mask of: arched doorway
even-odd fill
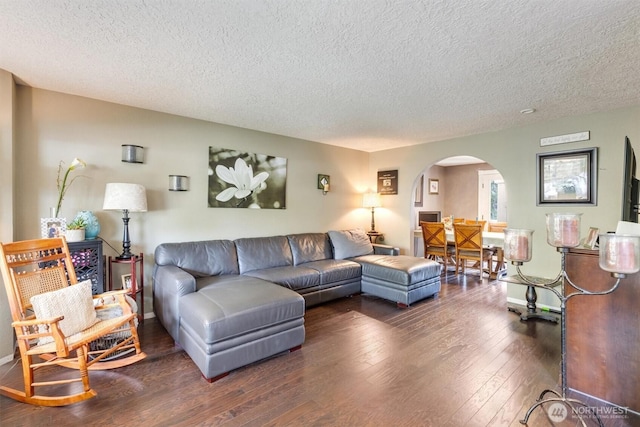
[[[506,185],[499,171],[486,161],[475,157],[465,156],[457,156],[444,159],[430,166],[426,167],[416,179],[411,211],[413,217],[411,223],[414,229],[413,250],[414,256],[423,256],[422,240],[419,225],[420,218],[428,217],[439,220],[445,217],[451,217],[484,220],[488,222],[507,222],[507,194]]]

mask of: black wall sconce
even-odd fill
[[[141,164],[144,163],[144,147],[136,145],[124,144],[122,146],[122,162],[133,163],[137,163]]]
[[[322,194],[325,195],[329,192],[330,188],[330,175],[318,174],[317,188],[322,190]]]
[[[169,175],[169,191],[188,191],[188,185],[189,177],[182,175]]]

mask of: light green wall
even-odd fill
[[[384,208],[376,209],[376,226],[386,234],[386,243],[398,246],[406,253],[412,253],[413,226],[410,221],[412,209],[412,193],[416,178],[437,161],[451,156],[470,155],[486,161],[498,170],[504,178],[508,195],[508,222],[511,227],[534,229],[534,258],[524,269],[527,274],[554,278],[560,266],[560,258],[553,248],[546,244],[545,227],[545,214],[551,212],[582,212],[582,233],[592,226],[604,231],[614,231],[621,214],[622,194],[624,137],[628,136],[640,155],[640,106],[615,111],[550,121],[524,127],[391,150],[372,153],[370,157],[370,174],[373,178],[379,170],[399,169],[399,195],[383,197]],[[536,207],[536,153],[584,148],[599,147],[597,206],[571,206]],[[572,133],[581,131],[591,131],[590,141],[544,147],[540,147],[540,138]],[[523,299],[524,287],[515,284],[509,291],[509,297]],[[553,295],[540,295],[539,302],[550,305],[557,305]]]
[[[102,211],[105,183],[110,182],[133,182],[146,186],[149,209],[147,213],[134,213],[129,225],[133,252],[145,254],[145,312],[152,311],[151,282],[154,249],[162,242],[247,237],[369,226],[368,211],[360,207],[360,194],[368,185],[368,154],[364,152],[134,108],[65,94],[19,86],[17,90],[17,138],[19,143],[16,152],[16,211],[22,213],[15,219],[15,238],[19,240],[39,237],[40,218],[47,216],[57,197],[56,182],[58,164],[62,159],[68,165],[75,156],[87,162],[88,167],[71,173],[78,178],[69,188],[61,209],[61,216],[71,219],[79,210],[93,210],[98,217],[102,228],[100,234],[116,251],[104,246],[106,255],[116,256],[122,249],[122,213]],[[284,157],[288,158],[286,198],[286,209],[274,210],[207,208],[208,164],[209,145]],[[130,164],[121,162],[121,144],[134,144],[145,146],[145,164]],[[169,173],[190,176],[190,192],[168,192]],[[325,197],[317,187],[318,173],[331,175],[331,190]]]
[[[14,108],[15,86],[12,74],[0,69],[0,182],[2,189],[0,193],[0,242],[9,242],[14,240],[13,228],[14,220],[14,188],[13,183],[14,159]],[[13,351],[13,335],[11,325],[11,317],[6,294],[3,283],[0,293],[0,364],[5,362],[6,357],[11,357]],[[0,283],[3,281],[0,276]]]

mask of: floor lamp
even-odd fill
[[[106,183],[105,196],[103,206],[103,210],[117,210],[123,212],[124,233],[123,234],[123,253],[116,258],[117,260],[130,259],[134,256],[130,251],[131,245],[128,226],[129,220],[129,212],[147,212],[147,206],[146,191],[143,185],[126,183]]]
[[[544,404],[558,402],[568,407],[579,420],[582,426],[586,427],[583,417],[585,411],[579,411],[576,407],[585,407],[588,414],[592,414],[598,422],[598,426],[605,427],[599,415],[586,404],[576,399],[567,397],[566,371],[566,302],[571,298],[578,295],[606,295],[615,291],[623,278],[640,270],[640,236],[613,234],[599,234],[599,264],[600,268],[611,273],[616,280],[615,284],[608,290],[600,292],[592,292],[579,286],[571,281],[565,269],[565,258],[570,248],[578,246],[580,242],[580,214],[564,214],[552,213],[546,215],[547,243],[555,247],[561,255],[561,269],[556,278],[548,281],[542,281],[522,273],[521,268],[524,262],[530,261],[532,256],[532,238],[533,230],[517,229],[505,229],[504,257],[516,266],[518,278],[525,284],[546,289],[554,293],[561,301],[561,393],[548,389],[542,392],[536,402],[529,409],[520,423],[526,425],[531,414],[538,407]],[[577,290],[568,294],[564,289],[566,282]],[[562,280],[563,283],[562,291],[551,286]],[[548,393],[554,397],[544,398]]]

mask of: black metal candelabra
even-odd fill
[[[601,419],[595,411],[585,403],[579,400],[567,397],[567,377],[566,373],[567,369],[566,340],[566,304],[569,299],[578,295],[606,295],[615,291],[618,287],[622,278],[627,276],[621,273],[611,273],[616,279],[615,284],[609,289],[605,291],[595,292],[589,291],[572,282],[568,276],[565,267],[565,261],[566,255],[569,250],[569,247],[560,247],[556,249],[561,253],[561,270],[556,278],[548,281],[541,281],[537,282],[526,276],[522,272],[520,268],[524,263],[520,261],[512,261],[512,264],[516,266],[518,277],[526,284],[530,286],[546,289],[554,293],[560,301],[561,305],[561,390],[560,394],[556,390],[547,389],[542,392],[536,402],[528,410],[520,423],[526,425],[531,414],[538,407],[548,403],[559,402],[564,404],[570,408],[572,413],[577,416],[583,426],[587,427],[582,417],[584,413],[576,409],[579,406],[586,408],[588,413],[593,415],[597,421],[599,426],[604,427]],[[556,284],[560,280],[564,281],[561,291],[549,285]],[[566,292],[566,283],[570,284],[577,291],[567,294]],[[544,398],[548,394],[552,394],[555,397]]]

